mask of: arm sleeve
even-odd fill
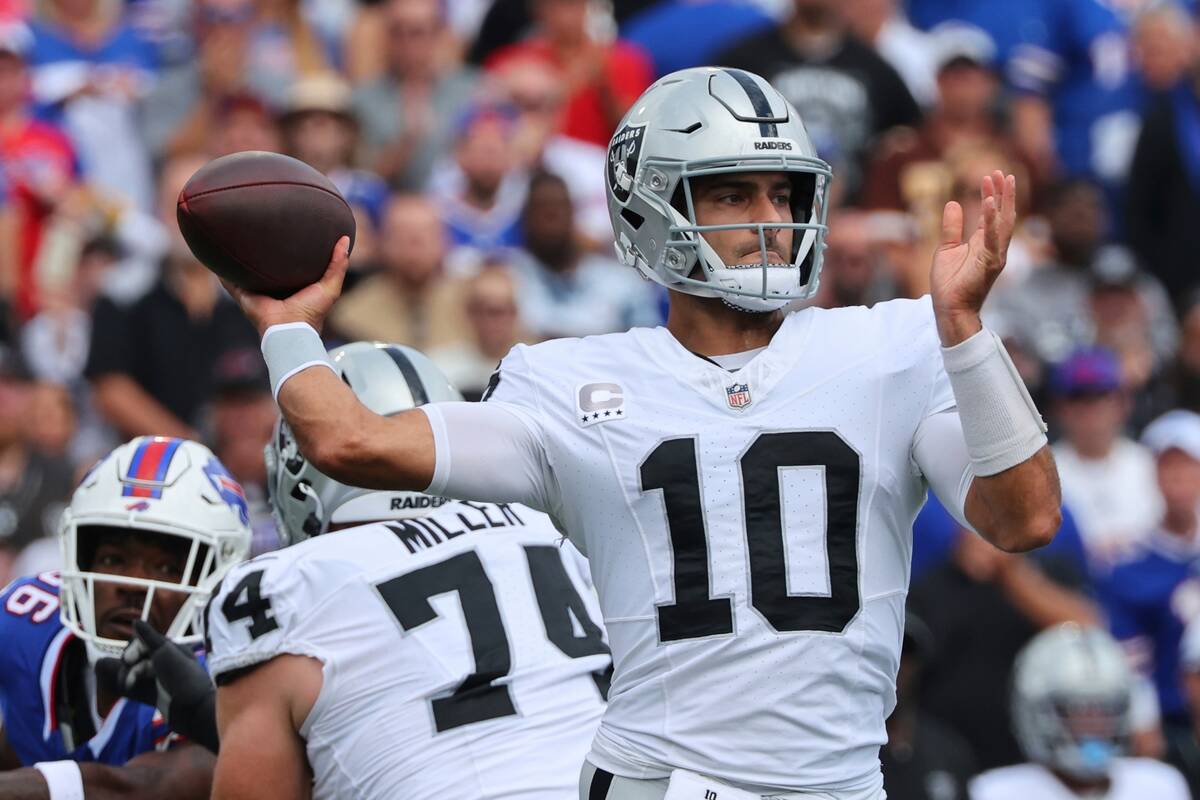
[[[965,503],[968,491],[974,477],[958,413],[953,407],[928,416],[918,425],[913,444],[913,460],[947,511],[963,526],[975,530],[965,518]]]
[[[483,403],[439,403],[419,407],[429,418],[435,441],[435,472],[427,493],[460,499],[490,502],[517,502],[553,515],[556,509],[556,482],[546,447],[545,415],[540,409],[539,391],[519,345],[501,363],[491,381]]]

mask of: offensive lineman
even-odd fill
[[[142,621],[188,647],[199,644],[198,617],[215,585],[230,566],[244,559],[251,543],[245,495],[218,459],[202,444],[174,438],[140,437],[117,448],[91,469],[75,492],[59,528],[65,569],[15,581],[0,594],[0,704],[5,727],[0,733],[0,800],[78,800],[82,798],[207,798],[211,787],[213,760],[199,745],[173,740],[167,726],[153,706],[130,702],[98,686],[91,669],[101,655],[118,653],[131,637],[134,621]]]
[[[1175,768],[1151,758],[1123,757],[1131,730],[1134,677],[1123,650],[1107,632],[1070,623],[1041,632],[1021,651],[1014,666],[1012,701],[1015,732],[1030,763],[990,770],[976,777],[970,784],[971,800],[1067,800],[1097,798],[1108,800],[1188,800],[1190,793],[1182,776]]]
[[[599,610],[584,560],[542,514],[514,505],[446,501],[416,493],[355,490],[324,477],[303,459],[283,422],[267,451],[270,498],[281,531],[296,545],[248,561],[230,572],[205,613],[209,667],[216,683],[220,746],[212,796],[221,800],[261,797],[265,786],[277,797],[438,799],[519,797],[531,800],[563,800],[574,796],[577,774],[603,710],[611,659],[598,624]],[[462,399],[430,361],[410,348],[359,342],[331,353],[340,373],[364,405],[381,414],[399,413],[426,402]],[[377,519],[389,522],[337,530]]]
[[[316,331],[338,294],[348,259],[347,242],[339,242],[323,279],[282,302],[229,287],[260,331],[278,402],[303,452],[321,471],[349,484],[529,505],[548,512],[589,557],[614,655],[614,689],[579,781],[582,799],[815,792],[852,800],[882,797],[878,752],[894,697],[914,517],[929,485],[962,522],[1007,551],[1026,550],[1049,542],[1060,523],[1059,488],[1042,421],[996,336],[981,327],[979,309],[1002,267],[1015,222],[1015,179],[997,172],[981,180],[982,214],[977,230],[965,240],[961,206],[949,202],[932,270],[932,298],[892,301],[867,308],[782,310],[787,303],[812,297],[821,263],[830,168],[817,158],[797,113],[765,80],[742,71],[703,67],[662,77],[636,102],[611,141],[608,162],[609,207],[620,257],[672,291],[667,327],[517,347],[502,361],[482,404],[435,404],[389,418],[370,413],[331,371]]]

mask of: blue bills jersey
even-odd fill
[[[1139,668],[1154,680],[1163,715],[1168,717],[1188,714],[1180,683],[1179,662],[1180,643],[1186,623],[1200,615],[1200,551],[1192,544],[1162,532],[1155,532],[1140,551],[1097,580],[1097,592],[1107,616],[1112,633],[1126,648]]]
[[[0,595],[0,715],[9,745],[24,765],[64,759],[119,765],[166,742],[171,734],[156,708],[121,698],[104,719],[95,718],[91,701],[77,703],[84,707],[69,711],[64,700],[71,687],[83,698],[93,682],[82,671],[90,669],[82,645],[59,620],[59,573],[50,572],[14,581]],[[73,713],[87,722],[75,728],[65,716]]]

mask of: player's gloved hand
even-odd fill
[[[219,747],[215,710],[216,689],[204,668],[188,649],[168,639],[142,620],[135,620],[134,625],[135,636],[119,658],[103,658],[96,663],[96,674],[101,685],[114,693],[158,708],[173,731],[217,754]]]

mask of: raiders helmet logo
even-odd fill
[[[630,196],[643,142],[645,125],[625,126],[614,135],[609,147],[607,161],[607,175],[609,186],[615,198],[622,204],[626,203]]]

